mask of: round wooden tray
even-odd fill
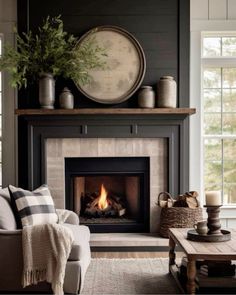
[[[204,242],[220,242],[227,241],[231,239],[231,232],[227,230],[221,230],[222,235],[201,235],[197,233],[195,229],[194,229],[187,231],[187,238],[188,240]]]

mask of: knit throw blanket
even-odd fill
[[[33,284],[36,284],[41,281],[46,281],[50,283],[54,294],[60,295],[64,294],[63,287],[67,260],[71,251],[72,244],[74,239],[72,231],[60,224],[41,224],[43,225],[28,226],[24,227],[22,233],[23,261],[23,266],[22,283],[23,287]]]

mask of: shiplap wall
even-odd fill
[[[2,124],[3,128],[2,132],[2,136],[4,143],[2,147],[2,168],[4,172],[2,177],[3,183],[3,188],[9,184],[17,184],[17,166],[16,155],[17,151],[16,140],[16,123],[14,111],[15,107],[16,95],[16,90],[9,86],[9,77],[7,73],[4,73],[3,77],[4,81],[3,88],[2,109],[3,111]],[[14,38],[13,29],[16,25],[17,19],[17,0],[0,0],[0,31],[3,35],[4,41],[11,44],[14,44]]]
[[[236,20],[236,0],[191,0],[191,20]]]
[[[200,175],[201,166],[199,161],[201,149],[199,141],[200,132],[199,127],[200,123],[200,103],[196,100],[201,96],[200,77],[201,73],[200,58],[200,47],[201,43],[199,43],[201,31],[206,31],[210,30],[213,31],[236,30],[235,22],[236,18],[236,0],[191,0],[190,5],[191,40],[191,46],[190,85],[191,108],[193,106],[192,101],[197,109],[197,113],[193,119],[195,122],[190,128],[192,135],[197,138],[198,143],[190,138],[190,176],[192,172],[192,176],[196,179],[196,175]],[[222,227],[236,227],[236,208],[221,209],[221,221]],[[194,179],[191,183],[191,176],[190,178],[190,189],[199,188],[200,190],[201,185],[200,181],[195,182]],[[193,159],[191,156],[193,154]]]
[[[189,63],[188,58],[188,44],[189,32],[188,28],[189,8],[189,0],[150,0],[146,1],[140,0],[130,0],[126,1],[116,0],[109,1],[105,0],[70,0],[68,5],[66,0],[50,0],[44,5],[41,0],[18,0],[18,27],[19,31],[25,31],[28,29],[35,31],[42,23],[42,19],[49,15],[53,16],[61,14],[65,30],[79,37],[92,28],[103,25],[111,25],[121,27],[135,36],[142,46],[145,53],[147,65],[143,85],[152,85],[156,90],[156,84],[160,77],[166,75],[172,75],[178,83],[178,98],[180,106],[188,106],[189,102],[188,77],[188,67]],[[75,99],[75,107],[99,108],[101,105],[89,99],[83,95],[71,81],[65,81],[61,79],[57,79],[56,84],[56,99],[55,106],[59,108],[58,97],[64,86],[69,87],[73,94]],[[18,108],[39,108],[38,95],[38,90],[34,86],[29,88],[26,92],[22,91],[18,92]],[[118,106],[120,107],[137,107],[137,92],[129,99]],[[177,31],[181,27],[181,34]]]
[[[17,19],[17,8],[16,10],[17,4],[17,0],[0,0],[0,22],[15,22]]]

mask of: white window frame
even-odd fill
[[[202,130],[203,124],[201,96],[202,98],[202,56],[201,52],[202,48],[202,32],[207,32],[211,33],[215,32],[229,35],[230,32],[235,32],[236,25],[236,21],[232,20],[228,21],[229,20],[191,20],[191,33],[190,38],[191,42],[190,47],[190,107],[196,107],[196,114],[190,117],[190,161],[189,165],[190,175],[190,190],[195,190],[199,191],[201,204],[204,205],[205,201],[203,179],[203,137]],[[221,209],[221,218],[228,218],[226,219],[236,218],[236,206],[223,206]],[[214,62],[214,58],[212,58],[212,63]]]

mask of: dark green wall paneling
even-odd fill
[[[20,33],[29,29],[35,31],[47,15],[54,16],[61,14],[67,31],[79,37],[91,28],[102,25],[114,25],[119,26],[127,30],[137,38],[144,50],[147,62],[147,69],[143,84],[152,85],[156,90],[156,83],[162,75],[172,75],[177,82],[178,90],[178,101],[180,107],[189,107],[189,38],[190,34],[189,23],[190,14],[189,9],[189,0],[65,0],[18,0],[18,29]],[[189,127],[188,118],[168,116],[140,117],[131,116],[125,117],[107,116],[94,118],[86,117],[84,123],[82,118],[52,117],[47,116],[21,117],[19,121],[19,183],[24,187],[33,188],[45,181],[44,152],[44,139],[52,137],[146,137],[164,137],[169,139],[169,191],[175,194],[188,190],[189,136]],[[75,107],[95,107],[100,108],[109,107],[137,107],[137,93],[124,103],[116,105],[105,105],[96,103],[83,96],[71,80],[67,85],[73,92],[75,99]],[[32,108],[39,107],[37,85],[26,91],[19,91],[19,108]],[[58,107],[58,96],[65,84],[62,78],[56,81],[56,107]],[[27,149],[25,144],[28,140]]]
[[[143,84],[154,86],[156,90],[156,84],[159,78],[164,75],[173,75],[178,83],[179,106],[188,107],[189,103],[189,0],[112,0],[49,0],[45,1],[35,0],[18,0],[18,21],[19,31],[34,30],[42,23],[42,19],[48,15],[53,16],[61,14],[67,31],[79,37],[91,28],[102,25],[114,25],[119,26],[129,31],[137,38],[144,50],[147,62],[147,69]],[[21,91],[19,94],[19,108],[25,108],[38,107],[38,94],[37,87],[33,87],[29,92]],[[69,82],[68,86],[70,87],[75,97],[75,105],[78,107],[107,107],[96,103],[86,98],[78,91],[73,82]],[[108,107],[137,107],[137,93],[125,103]],[[58,79],[56,92],[57,98],[61,90],[65,85],[65,81]]]

